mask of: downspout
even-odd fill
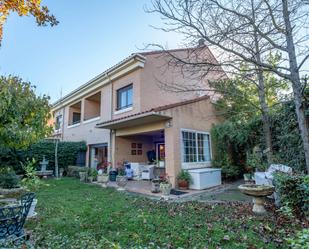
[[[113,139],[113,132],[114,132],[111,128],[109,131],[109,157],[110,161],[112,164],[113,166],[113,159],[114,161],[113,154],[113,150],[114,152],[113,147],[114,144]],[[111,100],[110,104],[111,102],[110,109],[110,119],[112,119],[113,115],[113,88],[112,79],[111,81],[110,77],[108,73],[106,73],[107,79],[108,77],[109,82],[111,85]]]

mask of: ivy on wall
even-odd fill
[[[214,157],[213,164],[217,167],[221,167],[222,171],[223,177],[229,179],[234,179],[239,177],[246,172],[246,167],[248,167],[248,155],[252,154],[254,147],[258,146],[263,150],[263,143],[262,122],[260,116],[254,116],[245,121],[233,120],[228,120],[220,124],[216,125],[212,128],[212,138],[214,149]],[[301,172],[305,170],[305,161],[303,148],[295,113],[294,105],[292,101],[287,101],[275,106],[271,111],[271,123],[273,150],[273,162],[287,165],[293,168],[294,171]],[[266,158],[262,158],[261,164],[265,163]]]

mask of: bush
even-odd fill
[[[73,166],[68,166],[67,171],[67,176],[79,178],[79,172],[88,172],[88,168],[87,167]]]
[[[23,172],[20,162],[26,163],[27,159],[34,158],[36,161],[36,167],[39,168],[39,163],[42,159],[44,154],[49,163],[47,168],[50,170],[54,170],[55,158],[55,142],[49,140],[45,140],[38,143],[31,145],[28,149],[24,150],[15,150],[1,149],[0,154],[0,164],[13,167],[16,172]],[[58,142],[58,162],[59,168],[63,168],[66,170],[69,165],[75,165],[78,154],[87,150],[86,142]]]
[[[274,184],[277,192],[279,196],[280,202],[282,206],[286,206],[292,209],[294,213],[299,216],[308,215],[308,202],[309,176],[301,175],[291,175],[277,172],[274,176]]]
[[[177,180],[182,180],[187,182],[188,183],[192,183],[192,178],[189,172],[185,170],[181,170],[178,175],[177,178]]]
[[[9,189],[19,187],[19,182],[20,182],[18,177],[15,172],[12,168],[6,167],[8,168],[5,168],[1,169],[0,174],[0,187]]]
[[[296,236],[296,238],[291,238],[287,239],[287,240],[290,245],[292,249],[302,249],[309,248],[309,229],[303,229],[303,230],[298,232]]]

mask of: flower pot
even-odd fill
[[[171,183],[166,183],[162,182],[161,184],[160,182],[160,190],[164,196],[166,196],[170,195],[170,194],[172,187]]]
[[[91,184],[93,181],[93,177],[92,176],[88,176],[88,180]]]
[[[63,177],[64,170],[65,169],[61,168],[59,170],[59,177]]]
[[[86,182],[87,178],[87,173],[85,172],[79,172],[80,180],[80,182]]]
[[[178,180],[178,188],[182,190],[188,190],[189,186],[189,183],[187,181],[183,180]]]
[[[116,182],[118,187],[117,190],[121,191],[125,190],[124,186],[125,187],[127,183],[127,179],[126,176],[117,176],[116,178]]]
[[[28,218],[32,218],[36,216],[38,214],[35,212],[35,208],[36,206],[38,201],[37,199],[33,199],[33,200],[30,207],[27,217]]]
[[[106,183],[107,184],[109,180],[109,175],[107,174],[101,174],[103,175],[98,175],[97,178],[98,183],[101,183],[103,187],[107,187]]]
[[[160,191],[160,180],[154,179],[156,180],[152,180],[151,188],[151,192],[154,193],[159,193]]]

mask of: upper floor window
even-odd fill
[[[133,104],[133,84],[131,84],[129,85],[124,87],[117,90],[117,110],[121,110],[132,106]]]
[[[56,115],[55,124],[55,130],[57,130],[61,129],[62,117],[62,115],[58,115],[57,117]]]
[[[70,106],[69,107],[69,120],[68,124],[69,126],[72,125],[77,124],[81,122],[81,101],[78,101],[80,102],[74,104]]]
[[[184,130],[186,131],[182,131],[182,148],[183,146],[182,160],[184,163],[205,162],[210,162],[211,160],[210,141],[209,134],[201,132],[193,131],[188,131]]]

